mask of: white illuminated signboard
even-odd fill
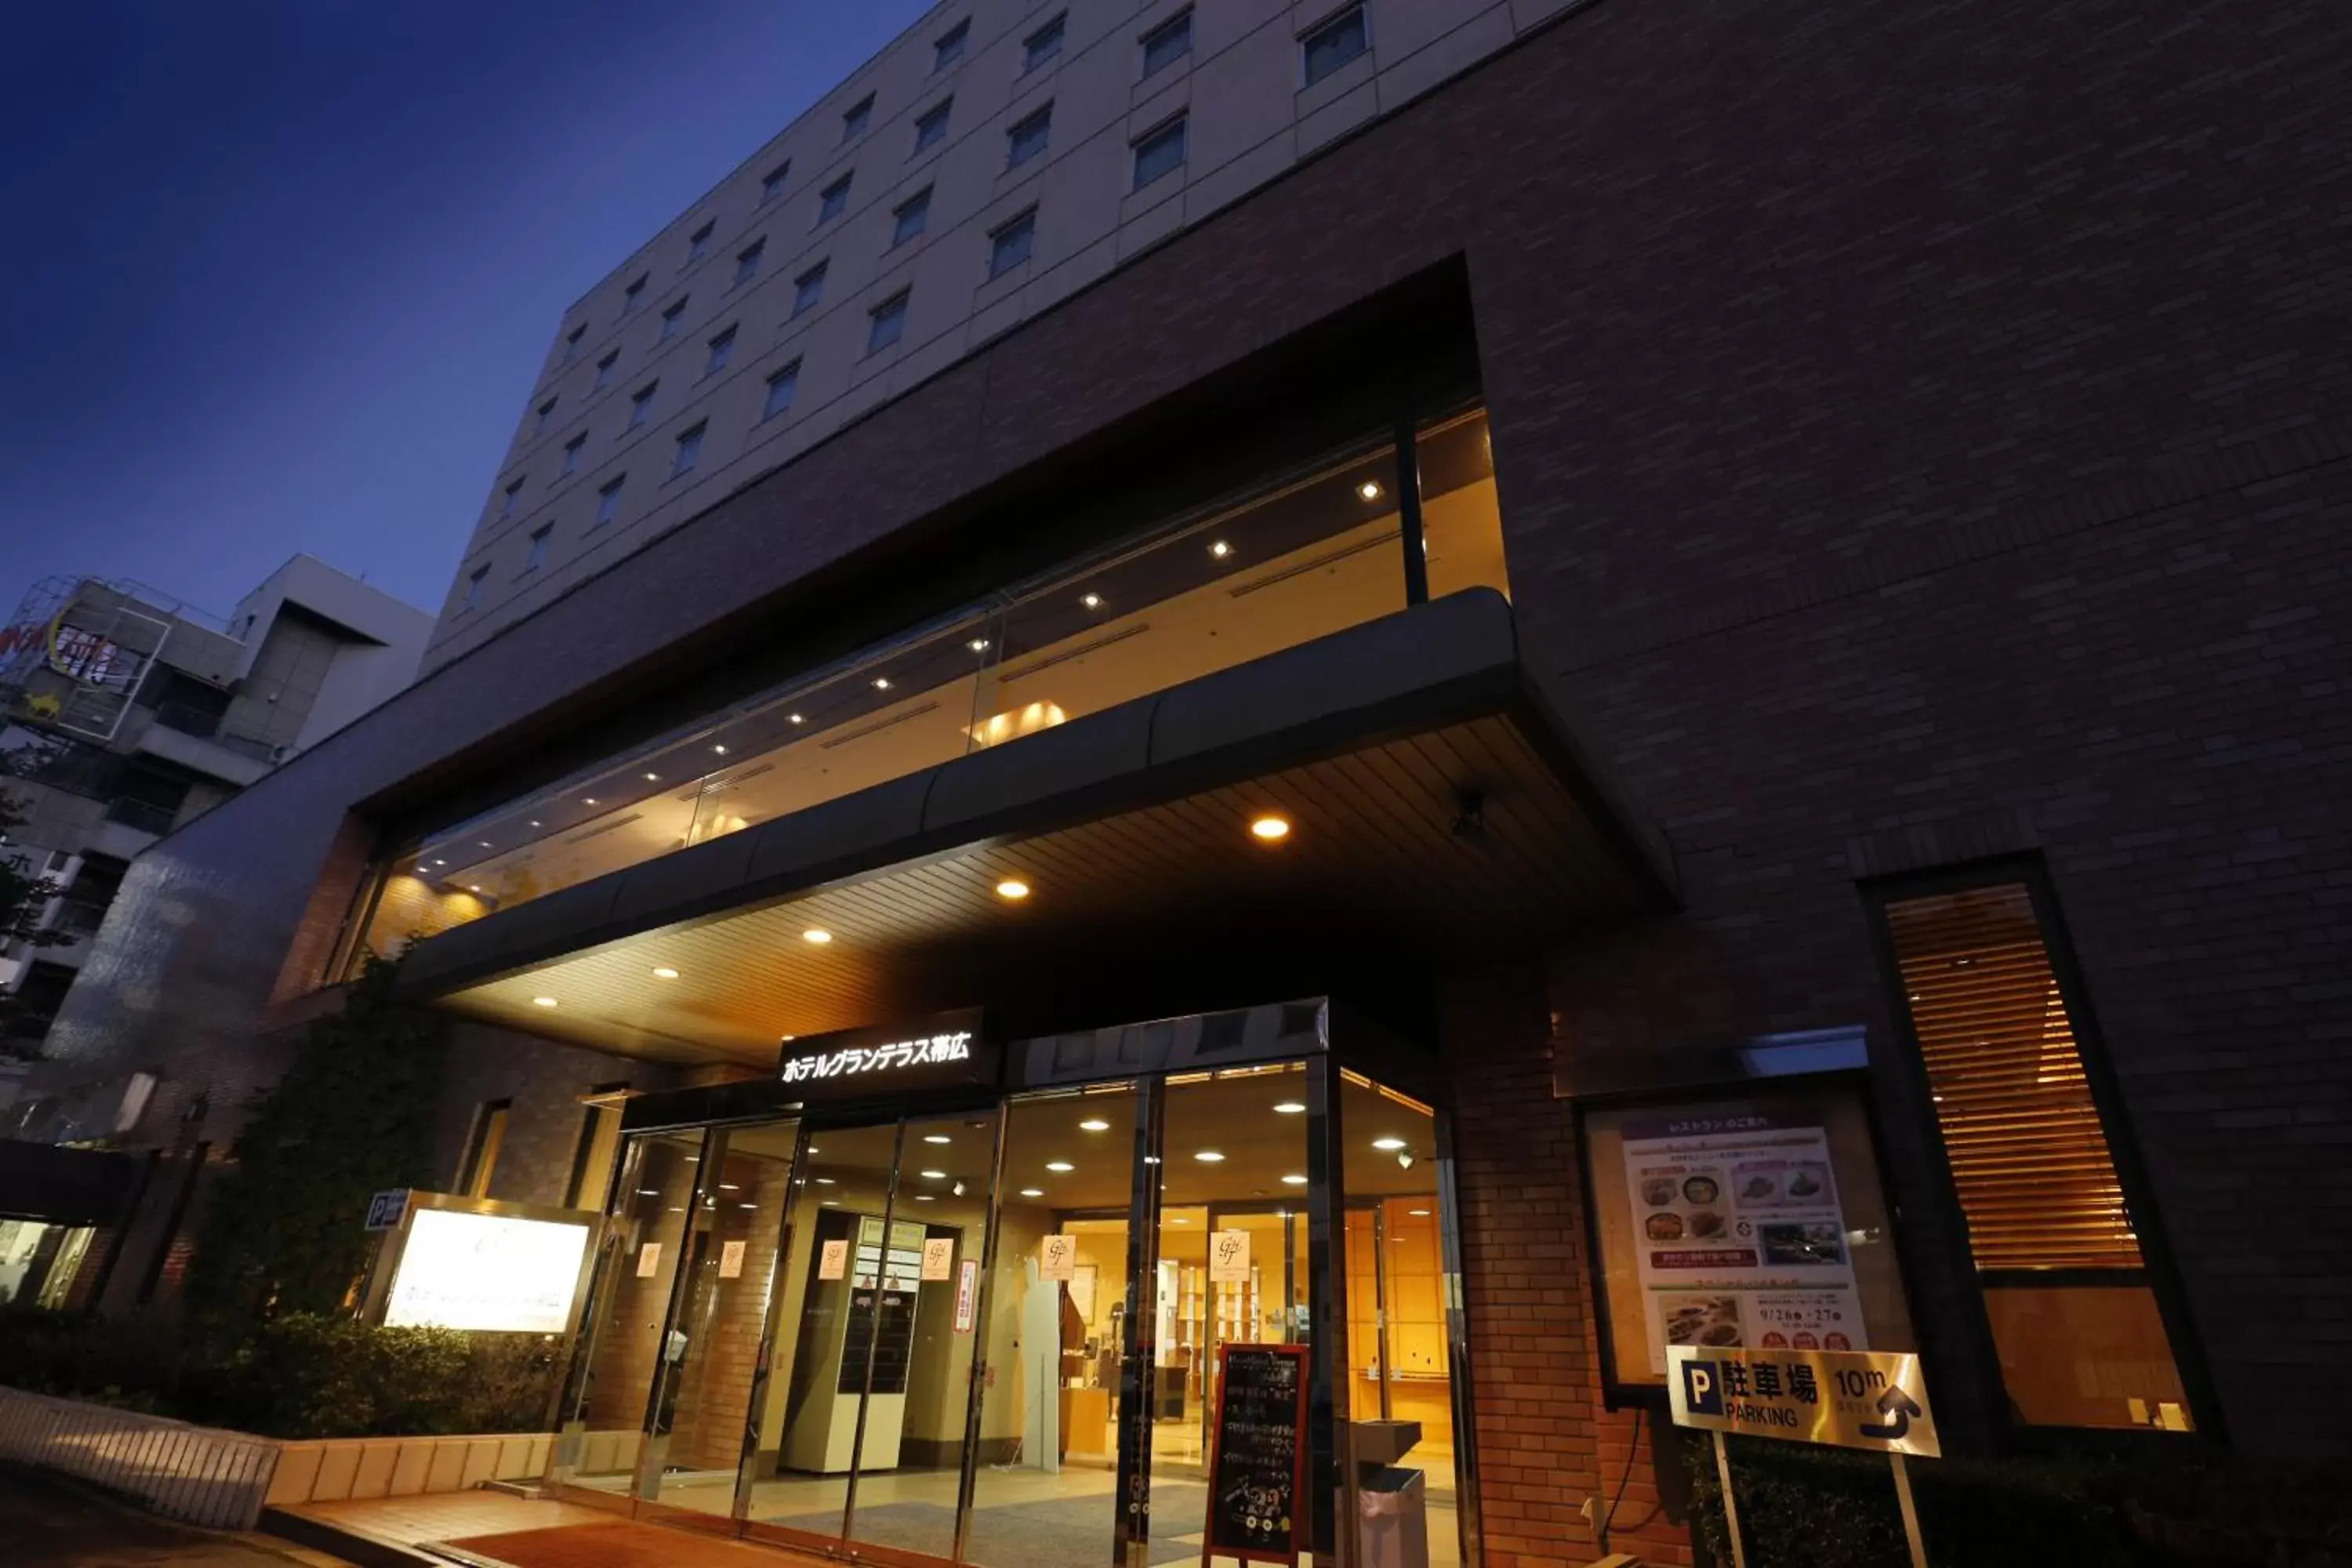
[[[453,1210],[420,1209],[412,1215],[407,1241],[387,1298],[384,1325],[553,1334],[566,1332],[591,1231],[588,1224],[525,1219]]]
[[[779,1074],[785,1083],[892,1073],[911,1068],[971,1061],[974,1033],[969,1030],[958,1030],[891,1042],[873,1047],[849,1047],[797,1057],[783,1062]]]

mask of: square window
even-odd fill
[[[667,341],[675,336],[680,328],[688,300],[682,297],[661,313],[661,324],[658,341]]]
[[[915,123],[914,153],[919,153],[943,141],[949,132],[952,99],[943,100],[919,116]]]
[[[1050,103],[1025,116],[1008,130],[1007,168],[1018,167],[1045,152],[1049,144],[1053,107]]]
[[[624,316],[630,314],[643,303],[643,295],[647,280],[647,275],[642,275],[625,288],[622,312]]]
[[[870,314],[869,336],[866,353],[870,354],[881,352],[900,341],[905,328],[909,297],[908,291],[903,290],[874,308]]]
[[[520,496],[524,485],[524,478],[519,477],[503,488],[499,515],[501,521],[513,516]]]
[[[992,232],[989,277],[993,279],[1027,261],[1033,253],[1035,229],[1035,209],[1032,206]]]
[[[961,59],[966,51],[969,39],[970,24],[968,19],[960,22],[936,40],[934,46],[934,71],[944,70]]]
[[[522,569],[525,573],[536,570],[544,564],[549,542],[552,531],[552,524],[547,524],[532,531],[529,537],[529,551],[526,562]]]
[[[1139,190],[1181,166],[1185,163],[1187,121],[1185,116],[1180,116],[1148,133],[1134,144],[1134,188]]]
[[[690,236],[688,265],[702,260],[708,254],[710,241],[715,230],[715,219],[705,223]]]
[[[1058,15],[1029,36],[1024,41],[1024,71],[1035,70],[1059,55],[1062,51],[1066,32],[1066,14]]]
[[[843,121],[844,131],[842,140],[845,144],[862,136],[869,129],[874,98],[870,93],[844,112]]]
[[[730,357],[738,329],[731,326],[709,341],[708,345],[709,352],[703,374],[708,375],[716,374],[725,367]]]
[[[551,396],[537,406],[535,410],[534,435],[542,431],[551,419],[559,401],[559,396]]]
[[[584,323],[572,329],[565,337],[560,363],[567,364],[572,361],[584,336],[586,328]]]
[[[467,588],[462,605],[465,610],[472,610],[478,607],[481,601],[483,585],[489,573],[489,566],[486,563],[472,572],[468,576]]]
[[[1358,3],[1331,16],[1301,37],[1305,86],[1313,86],[1365,52],[1370,45],[1365,8]]]
[[[787,160],[772,168],[761,177],[761,200],[763,204],[779,197],[789,176],[791,165]]]
[[[604,355],[597,363],[595,379],[592,391],[604,390],[611,383],[619,354],[617,349]]]
[[[747,283],[757,275],[764,247],[764,238],[755,242],[738,254],[733,283],[738,286]]]
[[[634,429],[646,423],[650,416],[651,407],[658,384],[656,381],[646,384],[632,395],[630,416],[625,429]]]
[[[1141,39],[1143,58],[1141,75],[1147,79],[1191,53],[1192,31],[1191,9],[1187,9],[1145,34]]]
[[[565,444],[563,449],[563,461],[562,474],[567,476],[576,472],[587,437],[586,432],[583,432]]]
[[[820,226],[839,216],[845,212],[850,191],[853,175],[845,174],[836,181],[824,189],[820,195],[820,204],[816,222]]]
[[[795,279],[795,292],[792,314],[796,317],[814,308],[820,302],[828,263],[821,261]]]
[[[895,209],[892,244],[894,247],[906,243],[922,234],[927,226],[931,191],[927,187]]]
[[[791,407],[796,388],[801,362],[796,359],[768,377],[761,417],[765,419],[780,415]]]
[[[625,479],[625,475],[613,479],[599,489],[597,508],[594,516],[594,524],[600,526],[613,521],[617,515],[620,497]]]
[[[692,470],[697,463],[707,424],[698,424],[677,437],[675,456],[670,476],[674,479]]]

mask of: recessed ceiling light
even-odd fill
[[[989,639],[982,637],[976,637],[969,641],[967,646],[972,652],[984,652],[990,645]]]
[[[552,996],[541,995],[532,998],[533,1005],[541,1007],[551,1008],[558,1006],[558,999]]]
[[[952,1141],[949,1135],[941,1134],[924,1135],[923,1141],[927,1143],[936,1145],[944,1145],[949,1143]]]
[[[735,1191],[740,1190],[740,1184],[722,1182],[719,1184],[721,1191]]]
[[[532,828],[539,828],[543,825],[538,820],[532,819],[528,822],[527,826]]]
[[[1277,1103],[1272,1108],[1276,1113],[1286,1114],[1296,1114],[1304,1113],[1307,1108],[1304,1103],[1291,1100]]]
[[[1097,1118],[1082,1121],[1078,1125],[1082,1131],[1097,1133],[1108,1131],[1110,1125],[1107,1121]]]
[[[1048,1162],[1045,1168],[1050,1172],[1060,1173],[1066,1173],[1072,1172],[1075,1167],[1071,1163],[1061,1161]]]
[[[1020,1191],[1020,1195],[1025,1198],[1037,1198],[1045,1195],[1044,1190],[1035,1188],[1026,1188]]]
[[[810,928],[803,932],[803,940],[813,944],[822,945],[830,942],[833,939],[831,931],[819,928]]]
[[[1000,897],[1009,900],[1017,900],[1027,898],[1031,890],[1030,886],[1021,879],[1008,878],[996,884],[995,890]]]
[[[931,1180],[946,1180],[946,1172],[935,1170],[924,1170],[919,1173],[923,1179]]]
[[[795,712],[788,715],[788,721],[793,724],[797,725],[804,722],[803,716]]]
[[[1415,1208],[1408,1211],[1409,1215],[1412,1217],[1430,1217],[1432,1211],[1424,1208]]]
[[[1214,1163],[1223,1162],[1226,1156],[1221,1152],[1213,1150],[1197,1151],[1194,1156],[1195,1160],[1202,1163]]]
[[[446,867],[446,859],[436,858],[432,863],[436,867]]]
[[[712,749],[714,753],[723,755],[728,753],[728,747],[723,743],[714,743]]]
[[[667,979],[675,979],[679,977],[679,971],[673,967],[666,966],[655,966],[651,972],[656,977]]]
[[[648,782],[658,782],[659,776],[657,773],[647,771],[643,777]]]
[[[930,1194],[915,1194],[914,1201],[920,1202],[932,1202],[936,1201],[934,1196]]]
[[[429,875],[430,869],[429,866],[421,865],[416,868],[416,874],[419,876],[425,876]]]
[[[788,1043],[794,1041],[797,1037],[795,1034],[787,1033],[781,1037],[782,1041]]]
[[[873,680],[873,685],[877,690],[887,690],[891,689],[892,684],[887,677],[877,677]]]
[[[739,1205],[740,1208],[747,1210],[755,1210],[759,1205],[754,1202],[743,1202]]]
[[[482,890],[478,885],[474,885],[468,884],[468,891],[478,895]]]
[[[1224,541],[1216,541],[1210,547],[1210,552],[1214,558],[1223,559],[1231,554],[1231,545]]]
[[[1294,1185],[1304,1185],[1308,1184],[1308,1177],[1304,1174],[1286,1174],[1281,1179],[1284,1184]]]
[[[1169,1222],[1173,1225],[1181,1226],[1189,1224],[1189,1220],[1182,1216],[1172,1216]]]
[[[830,1186],[837,1184],[834,1178],[814,1178],[817,1185]]]
[[[661,1195],[660,1189],[637,1189],[638,1195],[654,1196]]]
[[[478,841],[478,847],[482,847],[486,849],[494,847],[490,840]]]
[[[820,1206],[838,1206],[834,1200],[828,1199],[820,1199]]]
[[[1082,596],[1082,604],[1089,609],[1099,608],[1103,603],[1102,597],[1097,594],[1090,593]]]
[[[1378,500],[1383,493],[1382,488],[1376,480],[1367,479],[1357,486],[1357,492],[1360,499],[1366,501]]]
[[[1250,830],[1253,836],[1265,842],[1277,842],[1286,837],[1292,827],[1287,819],[1280,816],[1268,814],[1257,817],[1251,822]]]
[[[1391,1136],[1388,1136],[1374,1140],[1371,1146],[1377,1150],[1384,1152],[1394,1152],[1407,1147],[1404,1140]]]
[[[589,806],[595,806],[598,803],[594,797],[583,797],[583,804]]]

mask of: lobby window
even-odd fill
[[[641,275],[625,288],[621,313],[625,317],[634,312],[643,302],[643,297],[649,275]]]
[[[1141,189],[1182,166],[1186,157],[1187,121],[1185,116],[1180,115],[1137,140],[1133,147],[1134,168],[1133,187]]]
[[[1141,41],[1142,56],[1141,75],[1147,79],[1190,54],[1192,41],[1192,13],[1189,8],[1143,35]]]
[[[533,435],[541,434],[550,422],[558,405],[559,397],[551,396],[536,405]]]
[[[674,459],[669,477],[675,479],[691,471],[697,466],[707,426],[706,423],[698,423],[677,437]]]
[[[477,1110],[455,1186],[462,1195],[479,1199],[488,1197],[511,1113],[511,1100],[484,1101]]]
[[[1059,56],[1065,43],[1066,13],[1055,16],[1026,37],[1024,42],[1024,72],[1036,70]]]
[[[1919,1053],[2012,1412],[2026,1425],[2190,1430],[2188,1403],[2141,1246],[2147,1216],[2133,1214],[2084,1056],[2082,1005],[2063,980],[2051,939],[2054,922],[2046,886],[2013,872],[1949,891],[1886,894],[1879,910],[1900,985],[1898,1002]]]
[[[797,359],[768,376],[761,417],[769,419],[783,413],[791,407],[796,389],[801,363]]]
[[[709,244],[715,231],[715,220],[708,221],[694,232],[689,238],[689,252],[686,262],[689,266],[706,258],[709,253]]]
[[[565,1193],[564,1206],[596,1211],[603,1210],[620,1144],[623,1103],[630,1086],[624,1081],[596,1085],[588,1095]]]
[[[754,242],[738,254],[733,281],[734,286],[740,286],[751,281],[758,273],[764,247],[764,239]]]
[[[894,226],[891,245],[894,248],[920,236],[927,227],[931,191],[927,187],[894,209]]]
[[[786,160],[773,167],[762,175],[761,184],[761,201],[763,205],[775,199],[782,194],[783,187],[789,177],[791,167],[790,160]]]
[[[1362,54],[1369,47],[1368,23],[1362,4],[1351,5],[1309,30],[1301,38],[1303,80],[1306,87],[1315,85]]]
[[[552,531],[552,524],[546,524],[530,533],[527,559],[522,569],[524,573],[535,572],[544,564]]]
[[[519,499],[525,483],[525,478],[520,476],[503,488],[499,516],[501,521],[513,516],[519,503]]]
[[[567,476],[576,473],[588,435],[583,431],[564,444],[562,474]]]
[[[792,314],[796,317],[814,309],[821,300],[828,263],[821,261],[795,279],[795,291]]]
[[[820,226],[840,216],[845,210],[854,175],[845,174],[821,192],[816,223]]]
[[[614,521],[617,515],[625,476],[618,476],[599,488],[597,507],[594,514],[593,526],[602,526]]]
[[[646,384],[632,395],[630,415],[625,429],[635,429],[646,424],[650,416],[652,404],[658,387],[658,381]]]
[[[667,342],[677,334],[681,327],[683,316],[688,305],[688,298],[682,297],[661,312],[660,321],[659,341]]]
[[[874,308],[870,313],[869,331],[866,351],[868,354],[878,353],[898,342],[903,336],[908,307],[909,291],[902,290]]]
[[[989,268],[989,277],[993,279],[1026,262],[1034,251],[1036,209],[1031,206],[992,232]]]
[[[478,608],[482,601],[483,587],[489,574],[490,567],[487,563],[473,571],[467,577],[467,584],[461,605],[462,610],[469,611]]]
[[[874,99],[870,93],[843,112],[843,144],[853,142],[865,134],[870,125]]]
[[[944,141],[949,131],[952,107],[952,99],[943,100],[924,112],[916,119],[913,153],[918,154]]]
[[[960,60],[965,53],[969,43],[970,23],[968,18],[961,22],[935,39],[933,72],[944,70]]]
[[[729,362],[737,333],[737,327],[730,326],[709,341],[707,357],[703,374],[707,376],[716,374],[724,369]]]
[[[1024,117],[1007,131],[1007,169],[1018,167],[1043,153],[1049,146],[1053,105],[1047,104]]]
[[[575,327],[565,336],[560,360],[561,363],[567,364],[572,362],[584,337],[586,327],[584,323]]]
[[[611,384],[619,356],[619,350],[614,350],[597,361],[595,380],[591,391],[603,391]]]

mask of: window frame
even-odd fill
[[[967,57],[971,39],[971,17],[967,16],[933,38],[934,58],[930,74],[937,75],[950,69]]]
[[[731,323],[706,341],[706,360],[702,374],[706,378],[719,374],[724,370],[731,358],[732,350],[738,337],[740,323]]]
[[[854,178],[853,170],[845,172],[837,179],[820,190],[818,194],[818,212],[813,227],[820,227],[845,215]]]
[[[950,130],[954,98],[951,94],[941,99],[915,117],[913,123],[913,141],[909,156],[919,155],[945,142]],[[933,126],[937,127],[936,135],[930,132]]]
[[[1296,37],[1298,58],[1299,91],[1318,87],[1359,59],[1373,54],[1371,18],[1367,0],[1348,0],[1298,32]],[[1320,76],[1309,74],[1309,50],[1314,39],[1339,27],[1352,16],[1362,26],[1363,48],[1337,63]]]
[[[624,288],[620,316],[625,319],[634,314],[642,306],[650,274],[642,272],[636,279]]]
[[[927,184],[892,207],[893,233],[887,248],[894,250],[922,237],[929,230],[929,217],[934,188]],[[907,226],[911,218],[914,226],[910,229]]]
[[[992,281],[1026,264],[1033,258],[1038,205],[1033,203],[988,230],[990,250],[986,279]],[[1024,225],[1029,232],[1029,248],[1018,260],[1001,267],[997,264],[997,248],[1004,237]]]
[[[1146,80],[1172,67],[1180,60],[1189,58],[1193,51],[1193,6],[1189,5],[1139,35],[1139,80]],[[1155,65],[1151,64],[1153,44],[1181,29],[1183,36],[1183,47]]]
[[[736,268],[730,288],[742,288],[757,279],[764,257],[765,237],[756,238],[736,254]]]
[[[791,159],[787,158],[762,174],[761,180],[760,205],[781,198],[789,179],[792,164]]]
[[[911,287],[902,287],[868,309],[869,329],[865,355],[869,358],[888,352],[903,343],[906,321],[909,309]],[[875,338],[886,315],[896,315],[898,324],[889,341],[877,344]]]
[[[689,267],[707,258],[710,242],[715,234],[716,219],[709,219],[688,237],[689,248],[686,265]]]
[[[700,448],[707,435],[709,422],[707,418],[698,422],[677,434],[674,439],[673,462],[667,479],[677,479],[694,472],[698,466]]]
[[[2090,1095],[2143,1259],[2140,1270],[2092,1270],[2106,1279],[2136,1271],[2154,1299],[2195,1427],[2189,1437],[2226,1445],[2223,1417],[2163,1217],[2149,1181],[2135,1128],[2046,863],[2039,854],[2008,855],[1868,879],[1858,882],[1883,1003],[1894,1026],[1897,1071],[1909,1106],[1902,1115],[1927,1166],[1937,1229],[1948,1239],[1936,1251],[1937,1273],[1949,1275],[1961,1288],[1960,1326],[1976,1351],[1975,1374],[1998,1396],[1987,1400],[2010,1447],[2024,1450],[2098,1443],[2181,1443],[2179,1433],[2028,1423],[2011,1413],[1982,1279],[1969,1247],[1970,1227],[1962,1206],[1893,935],[1888,906],[1933,897],[2013,885],[2023,886],[2067,1018]],[[1922,1247],[1921,1227],[1909,1226],[1897,1246]],[[2079,1271],[2053,1270],[2049,1281],[2063,1282]]]
[[[829,257],[818,260],[793,279],[794,297],[788,321],[814,311],[821,307],[824,288],[829,269]]]
[[[763,383],[764,387],[761,421],[779,417],[790,412],[796,399],[797,384],[802,365],[802,357],[795,357],[766,376]],[[788,384],[783,402],[780,405],[775,403],[776,389],[780,384]]]
[[[576,472],[588,437],[586,430],[583,430],[563,445],[564,461],[558,478],[567,477]]]
[[[1185,168],[1189,162],[1189,107],[1165,118],[1130,140],[1130,184],[1128,194],[1132,195],[1145,190]],[[1146,179],[1142,177],[1143,151],[1147,146],[1173,132],[1181,142],[1181,154],[1172,164]]]
[[[527,574],[539,569],[545,564],[546,554],[555,525],[551,521],[530,531],[527,538],[528,550],[525,563],[520,574]]]
[[[1051,135],[1055,103],[1050,100],[1007,126],[1005,133],[1007,149],[1004,168],[1006,172],[1024,167],[1047,154],[1051,150]],[[1042,121],[1042,138],[1033,152],[1024,154],[1019,152],[1023,132]]]
[[[677,336],[682,330],[682,322],[690,300],[688,296],[682,295],[659,313],[660,330],[657,342],[666,342]]]
[[[1023,38],[1024,62],[1021,74],[1024,76],[1044,68],[1062,57],[1066,44],[1066,26],[1067,12],[1066,8],[1034,29]],[[1041,56],[1035,52],[1040,40],[1050,36],[1051,48]]]
[[[597,492],[597,506],[592,517],[591,531],[609,524],[616,520],[619,508],[619,499],[625,482],[626,475],[625,471],[600,486]]]
[[[631,415],[623,433],[638,428],[649,422],[653,400],[657,393],[660,379],[656,377],[630,395]]]
[[[591,389],[592,393],[607,389],[612,385],[621,351],[616,347],[596,363],[596,378]]]
[[[875,100],[875,93],[870,90],[842,111],[843,134],[840,144],[846,146],[863,138],[870,130]]]

